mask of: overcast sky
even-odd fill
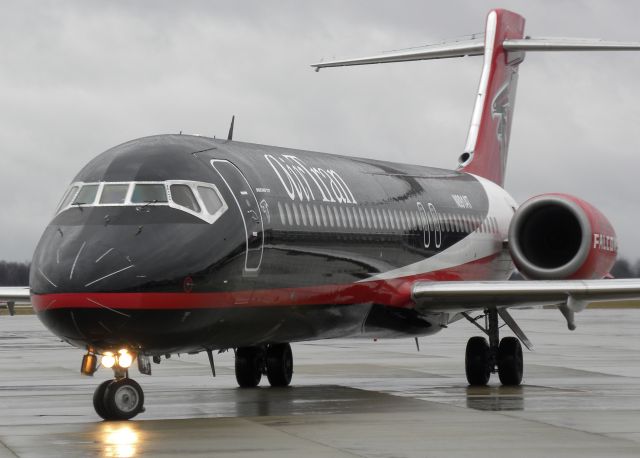
[[[27,261],[65,188],[82,166],[99,153],[124,141],[153,134],[182,132],[225,136],[232,113],[236,115],[236,140],[452,168],[463,149],[482,64],[482,57],[324,70],[315,74],[307,65],[322,58],[352,56],[424,44],[483,31],[486,12],[496,4],[484,1],[205,1],[2,1],[0,30],[0,202],[2,206],[0,259]],[[640,53],[530,53],[521,67],[505,188],[520,202],[544,192],[568,192],[590,201],[608,216],[618,233],[621,253],[630,258],[640,258],[640,233],[638,229],[640,142]],[[527,17],[527,35],[591,37],[618,40],[640,40],[640,1],[504,1],[500,4]]]

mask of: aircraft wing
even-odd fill
[[[26,287],[0,287],[0,304],[6,304],[10,314],[14,316],[14,308],[15,304],[30,304],[31,301],[30,296],[30,291],[29,287],[25,286]]]
[[[489,307],[508,308],[527,308],[553,305],[558,307],[567,320],[570,329],[575,328],[573,317],[574,312],[582,311],[589,303],[594,302],[640,299],[640,279],[606,279],[602,280],[565,280],[531,281],[425,282],[416,282],[412,289],[412,296],[420,312],[449,312],[458,313],[485,309]]]

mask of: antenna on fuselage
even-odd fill
[[[232,118],[228,134],[227,140],[229,141],[233,140],[233,133],[234,129],[235,115],[233,115]]]

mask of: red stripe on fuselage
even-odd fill
[[[328,305],[344,305],[370,303],[403,308],[412,307],[411,291],[413,283],[417,281],[442,281],[481,280],[487,278],[487,269],[498,254],[448,269],[394,279],[365,281],[343,285],[323,285],[304,287],[220,292],[145,292],[69,293],[35,294],[31,296],[32,306],[36,312],[67,308],[130,310],[228,308],[241,307],[262,307]]]

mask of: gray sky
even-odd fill
[[[154,134],[179,132],[225,136],[232,113],[237,115],[235,139],[245,141],[452,168],[463,149],[482,63],[482,57],[313,71],[307,65],[324,57],[345,57],[412,46],[483,31],[486,12],[496,4],[484,1],[217,1],[3,1],[0,21],[0,202],[2,209],[0,260],[28,260],[64,189],[80,168],[97,154],[123,141]],[[518,202],[544,192],[568,192],[591,202],[608,216],[618,233],[621,251],[626,257],[640,258],[640,232],[637,228],[640,134],[640,53],[529,54],[521,67],[506,186]],[[533,36],[570,36],[639,41],[640,1],[503,1],[501,6],[523,14],[527,20],[526,33]]]

